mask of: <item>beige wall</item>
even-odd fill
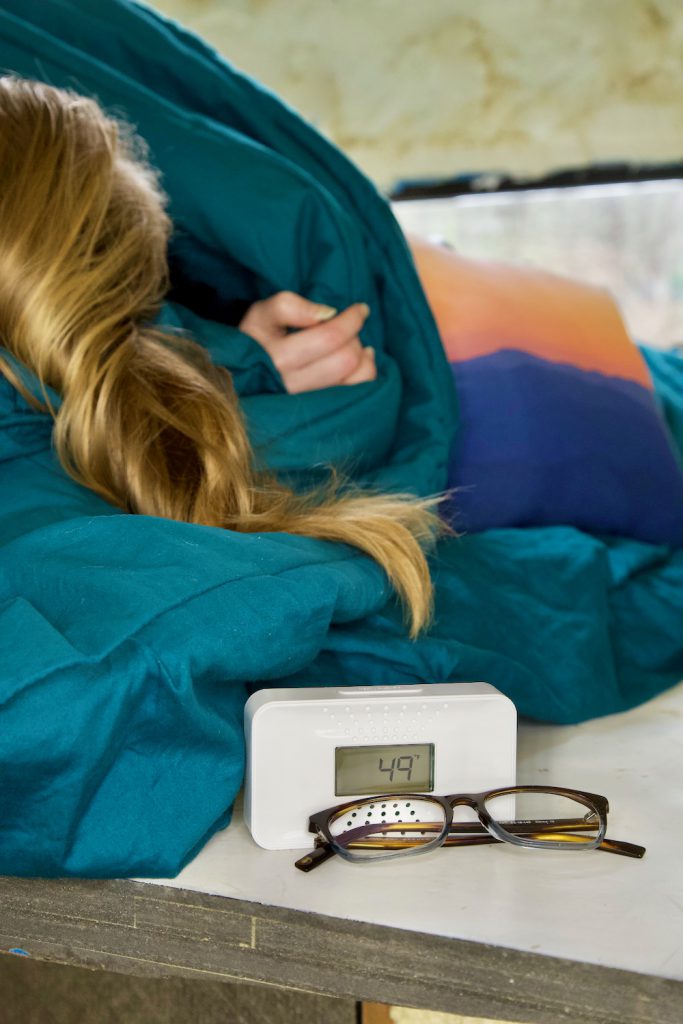
[[[353,158],[385,190],[403,179],[442,178],[465,172],[497,172],[532,177],[559,169],[609,161],[664,162],[683,160],[683,3],[679,0],[153,0],[152,5],[203,35],[233,63],[277,92]]]

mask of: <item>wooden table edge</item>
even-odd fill
[[[0,952],[68,965],[150,977],[179,976],[276,986],[287,990],[535,1024],[679,1024],[683,1018],[683,981],[493,945],[383,926],[131,880],[0,878]]]

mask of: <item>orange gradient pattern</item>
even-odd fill
[[[651,378],[644,359],[628,333],[615,302],[606,290],[541,270],[498,262],[465,258],[450,249],[409,232],[407,236],[420,279],[440,332],[449,362],[457,362],[491,354],[504,349],[517,349],[546,360],[633,381],[653,391]]]

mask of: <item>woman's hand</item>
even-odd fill
[[[358,334],[369,313],[369,307],[363,303],[355,303],[337,315],[332,307],[319,305],[291,291],[282,291],[251,305],[238,325],[239,329],[253,338],[267,351],[280,374],[288,392],[295,393],[341,385],[349,385],[374,380],[377,375],[373,349],[362,345]],[[301,328],[289,334],[288,328]]]

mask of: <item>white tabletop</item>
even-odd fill
[[[570,727],[523,722],[519,729],[518,782],[564,786],[604,794],[610,802],[607,836],[647,846],[646,856],[639,861],[598,851],[585,852],[535,851],[503,846],[445,849],[397,863],[353,865],[334,858],[307,875],[294,868],[297,851],[265,851],[255,844],[243,822],[239,802],[231,825],[213,837],[194,860],[174,879],[143,880],[247,901],[495,945],[675,979],[683,980],[683,830],[682,795],[683,683],[635,710]]]

